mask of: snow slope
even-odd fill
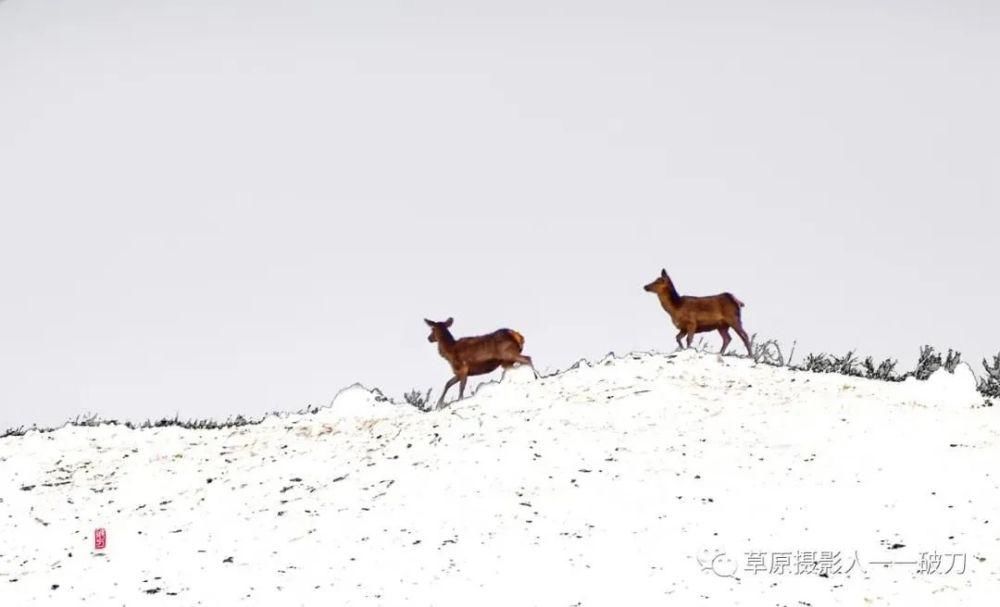
[[[270,417],[260,425],[227,430],[70,428],[0,440],[0,517],[5,538],[0,547],[0,604],[5,605],[532,605],[995,605],[1000,592],[1000,493],[995,468],[1000,459],[995,410],[981,406],[968,368],[923,382],[888,383],[755,366],[747,360],[686,352],[673,355],[635,354],[588,364],[539,380],[519,370],[450,408],[426,415],[354,386],[317,414]],[[754,553],[807,554],[838,551],[851,571],[794,574],[748,571]],[[966,555],[965,573],[919,573],[916,565],[873,565],[872,561],[917,561],[922,552]],[[94,551],[94,528],[107,528],[107,548]]]

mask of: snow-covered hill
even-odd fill
[[[940,371],[927,382],[888,383],[754,366],[751,361],[692,353],[612,357],[539,380],[520,370],[446,410],[425,414],[358,387],[343,391],[332,406],[313,414],[269,417],[260,425],[201,432],[170,427],[133,431],[120,426],[74,427],[0,440],[0,605],[46,605],[505,605],[993,605],[1000,594],[1000,448],[996,410],[982,407],[969,370]],[[107,547],[96,552],[92,535],[96,527],[107,529]]]

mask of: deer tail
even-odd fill
[[[733,300],[739,307],[743,307],[745,306],[744,302],[735,297],[734,295],[730,294],[730,296]]]
[[[516,342],[520,351],[523,348],[524,338],[521,334],[514,330],[508,329],[508,331],[511,336]]]

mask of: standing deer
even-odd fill
[[[537,377],[530,357],[521,354],[524,338],[520,333],[510,329],[501,329],[486,335],[467,337],[456,340],[449,331],[454,319],[449,317],[445,322],[437,322],[425,319],[426,324],[432,328],[427,340],[432,343],[437,342],[440,355],[451,365],[454,375],[446,384],[436,407],[442,407],[447,390],[457,382],[460,382],[460,400],[464,395],[464,391],[468,377],[490,373],[501,365],[505,371],[517,363],[529,365]]]
[[[730,327],[739,335],[747,349],[748,353],[752,356],[750,341],[742,326],[740,309],[745,304],[729,292],[708,296],[683,296],[679,295],[665,269],[663,269],[659,278],[644,286],[644,290],[656,294],[663,308],[668,314],[679,331],[676,337],[679,348],[684,349],[681,339],[686,335],[686,345],[690,348],[695,334],[717,330],[720,334],[723,341],[720,354],[724,353],[731,340],[729,332]]]

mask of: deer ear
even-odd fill
[[[427,325],[432,327],[434,326],[434,322],[425,318],[424,321]]]
[[[444,323],[444,324],[446,327],[450,327],[451,326],[453,322],[453,318],[451,317],[449,317]]]
[[[665,279],[669,277],[668,276],[667,273],[665,269],[661,269],[661,277]]]

